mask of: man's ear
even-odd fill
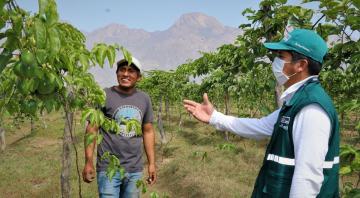
[[[142,78],[142,76],[139,72],[138,75],[137,82],[141,80]]]
[[[298,61],[299,65],[298,68],[298,72],[308,71],[309,61],[306,59],[302,59]]]

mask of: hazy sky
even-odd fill
[[[72,24],[79,29],[85,31],[90,31],[107,25],[113,23],[124,24],[131,28],[141,28],[149,31],[164,30],[171,26],[182,14],[193,12],[200,12],[215,17],[223,24],[228,26],[237,27],[242,23],[246,22],[246,18],[241,15],[242,10],[249,7],[257,9],[260,0],[58,0],[57,3],[61,20],[68,22]],[[38,0],[17,0],[18,4],[23,8],[29,11],[34,12],[38,10]],[[301,0],[288,0],[289,4],[295,4],[300,5]]]

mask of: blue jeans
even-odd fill
[[[124,177],[121,180],[120,174],[121,173],[117,172],[110,182],[109,178],[106,175],[106,171],[99,171],[101,172],[97,172],[97,177],[99,196],[101,198],[139,198],[140,196],[140,190],[136,187],[136,183],[137,181],[142,179],[142,172],[130,173],[125,173]]]

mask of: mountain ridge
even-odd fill
[[[125,25],[113,23],[101,28],[95,30],[86,34],[87,41],[86,44],[88,48],[92,48],[92,44],[101,42],[109,44],[117,43],[123,46],[131,52],[142,64],[145,70],[159,69],[164,70],[176,69],[177,66],[184,63],[190,59],[195,59],[201,56],[200,52],[209,52],[214,50],[224,44],[233,43],[238,35],[243,32],[239,29],[222,25],[215,17],[213,17],[197,12],[194,13],[188,13],[181,16],[166,30],[150,32],[140,28],[130,28]],[[108,67],[102,68],[97,67],[90,70],[94,75],[95,79],[99,82],[101,86],[108,86],[117,82],[114,74],[114,80],[109,80],[109,73],[115,70]],[[122,58],[119,52],[116,60]]]

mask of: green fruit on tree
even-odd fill
[[[34,65],[30,65],[32,66],[28,65],[22,64],[21,69],[23,73],[23,75],[27,78],[31,78],[35,76],[36,74],[36,70],[37,68],[36,67],[38,66]]]
[[[19,80],[17,83],[17,87],[19,92],[23,95],[28,95],[30,92],[30,83],[26,80]]]
[[[50,75],[43,76],[45,77],[39,82],[39,84],[37,90],[39,94],[45,95],[53,93],[56,89],[57,88],[54,76]]]
[[[22,69],[22,63],[20,62],[16,62],[18,63],[15,63],[13,70],[15,74],[19,77],[25,77],[23,72]]]
[[[26,65],[29,66],[34,66],[36,63],[36,59],[34,55],[30,52],[28,51],[26,51],[22,53],[21,56],[21,62]]]
[[[17,82],[17,87],[20,93],[24,95],[27,95],[31,93],[35,92],[39,84],[39,83],[38,79],[22,79]]]

